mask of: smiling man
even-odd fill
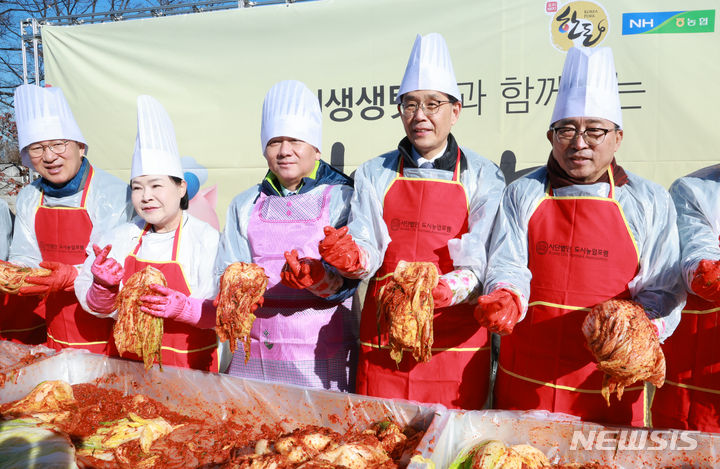
[[[35,343],[43,342],[47,324],[47,346],[58,349],[67,347],[84,348],[97,353],[108,353],[114,348],[108,343],[113,321],[93,317],[83,312],[74,296],[74,280],[85,259],[90,239],[98,233],[126,221],[132,213],[127,184],[90,164],[85,155],[88,147],[61,90],[57,88],[44,88],[34,85],[22,85],[16,89],[14,102],[19,144],[23,164],[37,172],[41,177],[21,190],[16,201],[17,211],[9,261],[24,266],[48,268],[52,273],[44,277],[27,277],[27,281],[34,285],[20,289],[20,296],[7,299],[10,304],[0,313],[0,337]]]
[[[357,319],[351,310],[353,294],[359,282],[341,277],[335,269],[321,261],[318,249],[325,225],[338,227],[346,225],[353,188],[351,179],[322,160],[322,114],[317,96],[298,80],[286,80],[275,84],[266,95],[262,107],[261,147],[269,170],[260,183],[236,196],[228,209],[225,228],[221,238],[215,267],[218,280],[229,265],[235,262],[254,263],[262,267],[269,278],[264,297],[264,305],[255,311],[256,318],[250,333],[250,355],[247,361],[242,345],[234,354],[228,371],[230,375],[343,391],[354,391],[354,376],[357,357]]]
[[[546,166],[510,184],[504,195],[490,246],[484,297],[480,297],[475,313],[479,323],[502,336],[497,379],[494,392],[497,409],[538,409],[573,414],[590,421],[639,426],[646,423],[642,385],[626,388],[620,402],[613,400],[610,409],[601,394],[603,377],[587,348],[581,326],[589,308],[612,298],[631,299],[642,305],[663,340],[676,328],[684,297],[679,271],[679,252],[675,209],[665,188],[623,170],[614,159],[623,139],[621,110],[612,51],[608,48],[572,49],[568,53],[547,138],[553,147]]]
[[[441,35],[434,33],[416,38],[398,94],[398,111],[406,134],[396,149],[364,163],[357,169],[349,226],[340,230],[326,228],[326,237],[320,245],[320,253],[345,276],[369,279],[360,328],[361,350],[357,378],[359,393],[377,397],[410,399],[427,403],[439,403],[452,408],[480,409],[486,401],[490,361],[489,334],[473,319],[473,304],[480,292],[486,264],[486,246],[504,186],[504,179],[496,164],[459,145],[450,131],[459,118],[462,106],[460,94],[445,40]],[[378,334],[376,298],[400,261],[434,263],[441,275],[438,286],[433,290],[435,312],[432,354],[429,362],[417,362],[408,351],[397,365],[390,355],[387,333]]]

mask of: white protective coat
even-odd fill
[[[467,149],[460,147],[467,160],[467,169],[461,173],[460,179],[468,199],[468,231],[458,239],[449,240],[448,247],[455,269],[469,269],[476,276],[479,282],[483,283],[487,260],[487,248],[494,220],[505,184],[503,174],[495,164]],[[366,253],[365,278],[371,277],[382,264],[388,246],[391,240],[383,215],[384,196],[389,186],[398,175],[397,171],[400,154],[397,149],[364,163],[355,173],[355,190],[351,203],[351,212],[348,224],[350,233],[355,241]],[[405,177],[431,178],[451,180],[454,174],[450,171],[437,169],[425,169],[405,167],[404,172]]]
[[[86,200],[86,209],[93,224],[90,244],[104,232],[130,219],[134,213],[134,209],[130,201],[128,184],[116,177],[100,169],[93,167],[94,173]],[[41,193],[37,181],[23,188],[18,195],[16,202],[16,217],[13,237],[10,249],[9,260],[13,263],[30,267],[38,267],[42,259],[35,232],[35,213],[40,203]],[[79,207],[82,199],[82,189],[73,195],[57,198],[45,196],[43,204],[53,207]]]
[[[191,216],[184,212],[183,216],[180,241],[178,248],[177,260],[181,266],[193,298],[212,299],[217,295],[218,287],[213,276],[213,267],[218,245],[219,233],[210,225]],[[106,233],[96,241],[101,248],[111,243],[112,247],[108,257],[116,260],[122,265],[138,244],[145,222],[142,218],[136,217],[132,222],[121,225]],[[175,230],[165,233],[147,232],[143,237],[142,244],[137,254],[137,258],[159,262],[171,260]],[[93,281],[91,269],[95,256],[91,245],[87,251],[88,256],[75,282],[75,291],[80,303],[85,310],[99,317],[109,316],[91,311],[87,304],[86,295]],[[118,311],[114,311],[108,315],[115,318]]]
[[[661,337],[661,341],[671,335],[679,322],[685,296],[679,269],[679,246],[675,210],[668,192],[661,186],[628,172],[629,182],[621,187],[616,187],[615,196],[622,209],[628,225],[639,249],[639,272],[629,283],[629,290],[633,300],[642,304],[651,319],[664,318],[665,330]],[[543,167],[509,185],[504,194],[490,245],[488,270],[486,276],[485,295],[499,288],[508,288],[520,295],[523,303],[523,318],[527,308],[532,273],[528,268],[528,222],[545,193],[547,184],[547,170]],[[572,185],[554,190],[555,196],[581,196],[608,197],[609,185],[603,182],[589,185]]]
[[[706,259],[715,261],[720,259],[720,248],[719,244],[720,228],[720,165],[715,165],[700,170],[677,180],[671,185],[669,192],[674,202],[677,213],[679,234],[681,250],[681,272],[687,290],[691,291],[690,287],[694,273],[700,261]]]
[[[12,221],[10,212],[7,203],[2,199],[0,199],[0,260],[7,260],[9,252],[9,248],[12,237]]]

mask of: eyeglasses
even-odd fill
[[[418,109],[422,109],[425,115],[433,115],[437,113],[442,105],[452,102],[448,100],[446,101],[434,101],[427,103],[405,102],[401,103],[400,106],[404,117],[410,117],[414,116]]]
[[[47,145],[43,145],[39,144],[28,147],[27,151],[29,156],[34,158],[38,158],[42,156],[45,152],[46,147],[52,152],[56,154],[61,154],[65,152],[67,147],[68,141],[66,140],[64,141],[58,142]]]
[[[573,127],[553,127],[552,129],[557,137],[561,141],[573,141],[579,134],[588,145],[597,145],[603,142],[608,132],[614,131],[618,129],[588,128],[581,132]]]

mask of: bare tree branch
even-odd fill
[[[14,89],[23,83],[23,69],[20,22],[32,18],[39,20],[55,17],[74,16],[109,11],[121,11],[127,9],[152,7],[176,3],[186,3],[191,0],[7,0],[0,3],[0,115],[7,113],[13,114],[13,101]],[[42,47],[40,47],[38,59],[41,71],[43,63]],[[31,54],[28,59],[30,69],[34,67]],[[30,31],[26,30],[25,35]]]

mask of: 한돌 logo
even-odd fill
[[[572,46],[593,47],[597,46],[607,37],[609,25],[608,16],[604,8],[598,3],[587,1],[575,1],[560,6],[552,18],[550,26],[551,40],[554,46],[562,51],[568,51]]]

